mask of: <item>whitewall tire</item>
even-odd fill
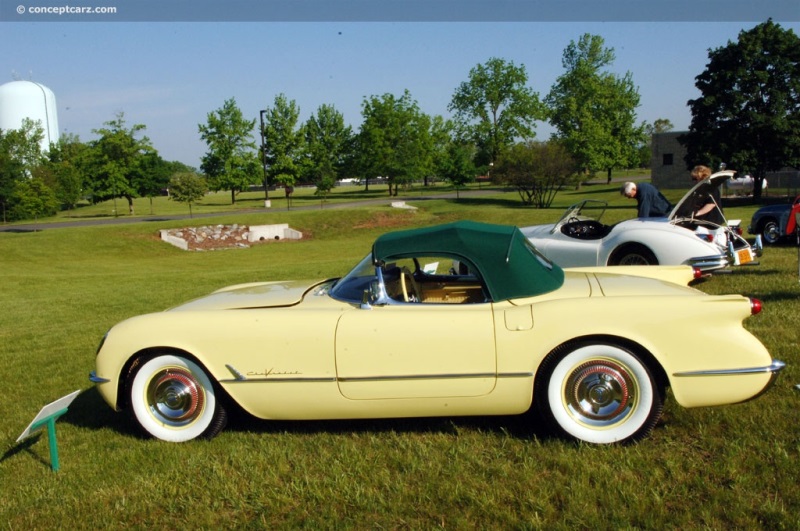
[[[173,355],[159,355],[150,359],[135,369],[128,382],[128,396],[133,417],[142,429],[151,436],[168,442],[182,442],[201,437],[210,438],[220,432],[226,423],[226,414],[220,403],[210,378],[198,364],[184,357]]]
[[[660,418],[663,405],[663,392],[645,363],[633,353],[619,346],[601,343],[575,345],[571,348],[551,353],[542,365],[541,378],[537,378],[536,397],[540,411],[546,420],[562,434],[584,442],[602,444],[635,441],[647,436]]]

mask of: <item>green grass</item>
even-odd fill
[[[416,419],[328,422],[264,422],[236,416],[218,438],[177,445],[142,439],[127,419],[110,411],[87,380],[99,339],[109,327],[128,316],[160,310],[225,285],[259,280],[338,276],[366,253],[374,237],[387,230],[466,218],[522,225],[554,221],[563,207],[585,196],[609,200],[609,222],[633,216],[635,203],[618,195],[617,186],[594,185],[560,194],[553,208],[541,211],[521,207],[515,194],[499,192],[463,200],[425,200],[416,211],[395,210],[383,205],[344,210],[326,209],[230,214],[213,222],[256,224],[286,222],[311,236],[300,242],[270,243],[248,249],[189,253],[157,241],[156,230],[187,225],[179,221],[49,230],[33,233],[0,233],[0,259],[3,287],[0,291],[0,430],[4,444],[0,467],[0,521],[5,529],[158,527],[401,528],[749,528],[794,529],[800,525],[799,452],[800,400],[797,344],[800,297],[796,247],[767,248],[760,266],[713,278],[699,287],[710,293],[742,293],[762,298],[766,311],[745,322],[777,358],[789,364],[773,389],[755,401],[726,407],[684,410],[669,398],[664,417],[649,439],[630,447],[595,447],[561,441],[527,424],[528,417]],[[57,425],[62,470],[51,472],[46,435],[16,445],[15,439],[43,405],[78,388],[84,391]],[[748,221],[755,207],[728,208],[727,215]]]

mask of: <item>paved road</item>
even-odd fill
[[[53,229],[89,226],[113,225],[188,219],[198,219],[245,214],[275,212],[286,211],[282,209],[251,209],[235,210],[207,213],[196,213],[190,218],[189,214],[152,216],[143,216],[69,220],[50,223],[33,223],[6,225],[0,225],[0,232],[32,232]],[[410,204],[416,201],[422,201],[436,199],[448,199],[457,197],[455,192],[425,196],[410,196],[388,197],[341,203],[326,203],[322,207],[318,204],[292,207],[290,211],[352,208],[360,206],[377,205],[388,205],[396,201],[404,201]],[[459,197],[473,197],[497,193],[497,190],[472,190],[460,192]]]
[[[52,229],[88,226],[123,224],[189,219],[189,214],[176,215],[146,216],[70,220],[51,223],[34,223],[7,225],[0,225],[0,232],[31,232]],[[352,202],[338,203],[327,203],[321,208],[319,204],[294,207],[290,210],[339,209],[370,205],[388,205],[395,201],[405,201],[409,203],[435,199],[452,199],[457,197],[455,192],[441,194],[425,195],[410,195],[391,198],[387,197]],[[276,212],[284,209],[248,209],[194,214],[191,219],[197,219],[253,213]],[[459,197],[477,197],[498,193],[496,188],[486,190],[464,190],[459,193]],[[650,178],[644,175],[639,177],[613,178],[613,182],[634,181],[644,180]],[[607,184],[604,179],[586,182],[583,184]]]

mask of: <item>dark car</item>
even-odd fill
[[[752,217],[751,222],[748,228],[748,232],[755,235],[760,234],[764,243],[769,244],[775,244],[788,236],[787,229],[790,215],[794,207],[800,204],[800,195],[798,195],[791,204],[783,204],[767,205],[757,210]]]

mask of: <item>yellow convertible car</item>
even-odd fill
[[[522,414],[532,409],[531,422],[544,421],[561,435],[593,443],[632,441],[647,436],[660,417],[666,388],[671,386],[675,400],[686,408],[744,402],[766,391],[784,364],[773,359],[762,344],[741,325],[744,319],[762,309],[759,301],[738,295],[712,296],[688,286],[696,275],[688,266],[675,266],[562,269],[542,256],[516,227],[464,222],[390,233],[377,238],[368,256],[343,278],[309,282],[265,282],[228,287],[164,312],[134,317],[111,328],[100,345],[91,379],[111,408],[129,411],[147,435],[175,442],[216,435],[225,425],[226,408],[239,407],[261,419],[335,419]]]

